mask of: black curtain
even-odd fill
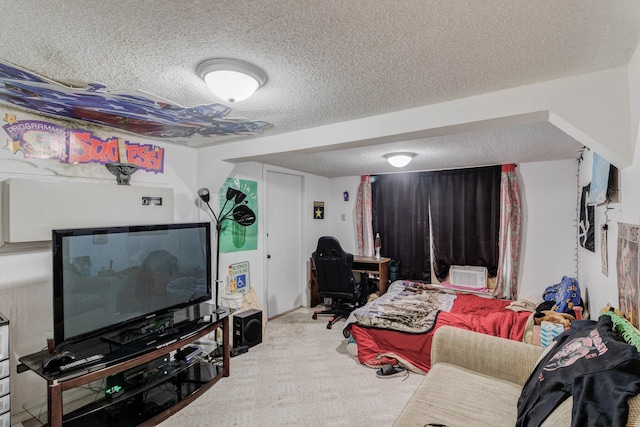
[[[380,233],[382,243],[381,256],[389,257],[400,261],[399,277],[427,282],[431,282],[430,267],[429,220],[428,215],[429,186],[424,173],[408,173],[404,174],[381,175],[372,177],[372,213],[373,231]]]
[[[374,233],[379,232],[382,240],[382,256],[400,260],[399,278],[431,282],[430,212],[433,238],[435,276],[441,281],[446,278],[450,265],[476,265],[487,266],[490,276],[496,276],[498,260],[498,238],[500,214],[500,166],[443,171],[395,174],[372,176],[372,208]]]
[[[471,265],[486,266],[490,277],[496,277],[498,261],[498,239],[500,215],[500,192],[501,166],[431,172],[431,206],[435,275],[441,281],[445,279],[451,265]]]

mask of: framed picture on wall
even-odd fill
[[[240,191],[246,195],[242,203],[249,207],[256,217],[256,221],[249,226],[242,226],[234,221],[227,221],[223,223],[219,238],[220,240],[220,253],[226,253],[253,250],[257,250],[258,236],[258,189],[256,181],[247,180],[235,178],[227,178],[219,192],[219,210],[228,202],[226,198],[228,188],[232,188]]]
[[[316,219],[324,219],[324,202],[318,201],[314,201],[314,209],[313,218]]]
[[[616,265],[617,269],[619,298],[619,309],[623,314],[625,318],[631,322],[634,326],[638,327],[638,299],[640,286],[639,277],[639,265],[638,236],[639,226],[630,224],[618,223],[618,231],[617,260]]]

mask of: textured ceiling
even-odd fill
[[[59,82],[80,85],[95,81],[105,84],[110,91],[138,89],[188,107],[219,102],[196,73],[197,64],[212,57],[230,57],[251,62],[267,71],[269,81],[251,99],[233,104],[230,116],[265,121],[275,125],[264,132],[266,136],[372,116],[519,86],[626,65],[640,39],[640,1],[609,0],[400,0],[252,1],[164,0],[116,1],[24,0],[20,2],[0,0],[4,12],[0,17],[0,58]],[[396,142],[405,149],[431,155],[432,162],[423,164],[426,169],[574,157],[577,143],[548,124],[525,124],[442,137]],[[387,143],[306,155],[296,152],[252,159],[329,176],[353,175],[373,172],[364,159],[391,150]],[[183,141],[194,148],[217,143],[224,139],[196,137]]]
[[[513,163],[543,161],[574,158],[578,156],[580,146],[570,137],[547,122],[521,125],[412,140],[364,146],[352,148],[330,147],[321,152],[304,151],[299,153],[275,154],[237,159],[244,161],[251,160],[330,177],[336,177],[352,175],[394,173],[401,171],[413,171],[436,170]],[[410,152],[417,154],[408,168],[397,169],[381,160],[385,154],[397,151]]]

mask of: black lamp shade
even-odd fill
[[[233,210],[233,220],[239,224],[243,226],[250,226],[255,222],[256,218],[255,213],[246,205],[238,205]]]
[[[210,200],[210,193],[208,189],[206,188],[200,188],[197,193],[200,198],[203,202],[208,203]]]
[[[239,190],[235,196],[235,203],[238,204],[245,200],[246,196],[247,198],[246,194],[240,191]]]
[[[227,189],[226,196],[226,200],[229,201],[234,198],[239,191],[231,187],[228,187]]]

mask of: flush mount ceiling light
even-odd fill
[[[398,168],[403,167],[407,165],[411,162],[412,158],[416,156],[416,153],[404,152],[399,152],[395,153],[391,153],[384,156],[391,165]]]
[[[266,73],[258,67],[243,61],[232,59],[224,59],[220,58],[205,61],[197,67],[197,72],[204,80],[215,95],[222,99],[231,102],[241,101],[248,98],[260,87],[266,83],[267,79]]]

